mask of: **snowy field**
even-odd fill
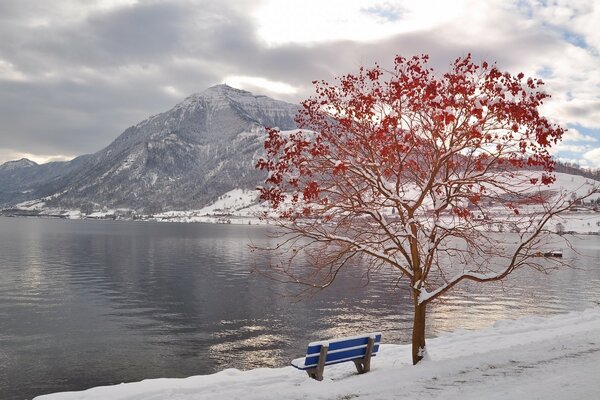
[[[137,215],[138,219],[162,222],[197,223],[219,223],[249,225],[265,224],[258,216],[269,210],[267,205],[259,202],[257,190],[248,189],[234,189],[222,195],[214,202],[201,209],[181,211],[168,211],[151,215]],[[94,219],[132,219],[133,210],[127,209],[106,209],[102,211],[96,211],[86,216],[79,210],[69,210],[46,208],[45,203],[42,199],[17,204],[16,208],[25,211],[38,212],[41,217],[48,216],[75,219],[89,218]],[[572,232],[580,234],[600,234],[600,213],[581,206],[579,211],[565,213],[551,221],[548,226],[549,230],[556,231],[556,226],[559,222],[565,232]],[[568,199],[572,194],[578,197],[585,196],[596,186],[600,186],[600,182],[580,176],[561,173],[556,173],[557,180],[548,188],[555,193],[561,193]],[[513,213],[508,211],[503,207],[491,207],[486,210],[489,221],[489,228],[481,227],[491,231],[510,231],[512,223],[516,220]],[[523,214],[541,211],[534,206],[522,206],[521,210]],[[587,201],[600,199],[600,194],[594,194]]]
[[[303,372],[290,367],[244,371],[229,369],[212,375],[198,376],[182,379],[160,379],[96,388],[81,392],[59,393],[37,397],[36,400],[181,400],[204,399],[418,399],[470,400],[491,399],[532,399],[555,400],[561,399],[596,400],[600,396],[600,308],[556,316],[550,318],[530,317],[496,323],[492,328],[480,331],[465,331],[449,333],[428,341],[429,358],[414,367],[410,363],[410,345],[383,345],[377,357],[373,359],[371,372],[357,376],[352,362],[326,367],[323,383],[312,380]]]

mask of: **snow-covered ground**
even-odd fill
[[[183,211],[171,211],[153,215],[150,219],[157,221],[186,222],[227,223],[238,224],[258,224],[263,223],[258,216],[269,209],[265,204],[258,204],[258,192],[254,190],[235,189],[224,194],[215,202],[199,210]],[[583,234],[600,234],[600,212],[594,212],[581,206],[581,210],[565,213],[549,224],[548,230],[557,231],[556,223],[562,224],[561,230],[565,232],[573,232]],[[562,193],[567,199],[571,196],[582,197],[589,193],[595,185],[600,185],[600,182],[581,176],[560,173],[556,173],[556,181],[548,188],[556,193]],[[482,224],[481,228],[493,231],[510,231],[513,224],[520,218],[515,218],[512,212],[507,214],[506,207],[492,207],[486,210],[489,224]],[[540,211],[534,206],[521,206],[522,210],[525,214]],[[600,194],[595,194],[587,200],[591,201],[600,198]]]
[[[382,345],[379,355],[373,359],[371,372],[358,376],[351,362],[325,368],[325,380],[318,382],[311,379],[303,372],[290,367],[244,371],[230,369],[211,375],[190,377],[185,379],[160,379],[96,388],[80,392],[59,393],[37,397],[38,400],[143,400],[244,399],[440,399],[448,400],[513,399],[535,399],[552,400],[565,399],[592,400],[600,397],[600,308],[546,318],[530,317],[508,321],[501,321],[486,330],[453,332],[428,341],[429,358],[415,366],[410,365],[410,347],[406,345]]]
[[[45,200],[50,198],[19,203],[16,208],[25,211],[29,211],[43,217],[60,217],[72,219],[90,218],[97,219],[137,219],[164,222],[178,222],[191,223],[196,222],[252,225],[265,223],[258,217],[270,209],[265,203],[258,203],[258,191],[246,189],[234,189],[222,195],[213,203],[200,209],[180,211],[169,211],[152,215],[137,215],[132,209],[106,209],[86,215],[79,210],[66,210],[46,207]],[[565,213],[551,221],[547,227],[550,231],[559,231],[557,224],[561,224],[560,231],[584,234],[600,234],[600,212],[593,211],[585,207],[579,207],[579,210]],[[573,196],[580,197],[590,193],[594,186],[600,183],[591,179],[580,176],[561,173],[556,173],[557,180],[548,188],[555,193],[561,193],[567,198]],[[493,231],[511,231],[512,227],[520,217],[517,218],[503,206],[492,206],[485,209],[486,222],[481,224],[481,229]],[[524,205],[520,207],[522,215],[539,212],[539,207]],[[596,200],[600,198],[600,194],[595,194],[586,201]],[[474,212],[477,217],[484,217],[478,212]]]
[[[260,224],[259,214],[267,209],[264,205],[258,204],[258,193],[256,190],[240,189],[234,189],[222,195],[213,203],[201,209],[188,211],[170,211],[154,215],[151,219],[157,221],[184,222],[227,223],[242,224]]]
[[[259,204],[257,190],[235,189],[222,195],[217,201],[199,210],[183,211],[171,211],[153,215],[150,219],[157,221],[186,222],[229,223],[238,224],[260,224],[259,215],[269,210],[266,204]],[[567,212],[549,224],[548,229],[556,231],[556,224],[560,222],[564,231],[586,234],[593,233],[600,233],[600,212],[594,212],[581,207],[581,211]],[[594,184],[600,185],[600,183],[585,177],[560,173],[556,173],[557,181],[551,185],[549,189],[557,193],[562,193],[568,198],[572,195],[579,197],[584,196],[592,190]],[[501,230],[510,231],[511,223],[517,220],[510,212],[509,216],[505,207],[492,207],[487,210],[489,219],[489,230],[496,231]],[[526,213],[539,211],[533,206],[523,206],[522,211]],[[600,198],[600,194],[594,194],[588,201]],[[501,228],[497,225],[506,225]]]

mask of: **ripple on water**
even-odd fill
[[[231,367],[246,369],[261,366],[282,366],[305,351],[307,342],[366,331],[383,331],[383,342],[407,343],[410,339],[413,304],[408,291],[397,287],[396,276],[386,270],[370,277],[371,283],[365,287],[352,276],[343,274],[331,288],[300,300],[290,295],[289,288],[250,272],[252,267],[274,261],[248,250],[248,244],[269,245],[265,227],[129,223],[106,221],[76,221],[1,219],[0,228],[0,380],[0,399],[29,397],[46,392],[84,389],[88,387],[163,376],[178,377],[209,373]],[[521,270],[504,284],[462,284],[428,307],[428,337],[460,329],[477,329],[492,325],[498,320],[531,314],[546,315],[583,309],[600,304],[600,236],[573,242],[576,249],[585,255],[574,268],[547,275]]]

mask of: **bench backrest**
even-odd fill
[[[329,365],[356,359],[364,358],[369,338],[374,338],[374,343],[372,355],[375,355],[379,349],[379,345],[381,340],[381,332],[376,332],[357,336],[325,341],[313,342],[309,344],[306,354],[306,358],[304,363],[305,367],[317,366],[319,357],[322,346],[327,346],[328,350],[325,365]]]

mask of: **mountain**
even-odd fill
[[[9,161],[1,165],[0,166],[0,171],[13,171],[28,167],[37,166],[38,164],[26,158],[20,158],[22,159],[11,161]]]
[[[167,210],[181,210],[199,208],[217,199],[220,195],[236,188],[254,188],[265,176],[253,167],[262,149],[265,126],[277,126],[283,130],[296,128],[294,119],[298,106],[223,85],[217,85],[201,93],[190,96],[169,111],[153,116],[127,129],[107,147],[93,154],[82,156],[68,162],[56,162],[38,165],[28,160],[14,161],[0,165],[0,204],[5,207],[29,200],[44,198],[45,206],[68,209],[87,208],[128,208],[152,213]]]
[[[63,188],[68,184],[70,176],[84,167],[93,155],[85,155],[66,162],[52,162],[39,165],[30,160],[24,159],[16,161],[10,161],[0,165],[0,206],[7,206],[16,204],[25,201],[49,196],[57,192]]]

